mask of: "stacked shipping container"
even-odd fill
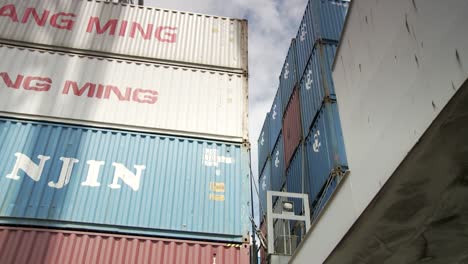
[[[271,184],[269,190],[281,191],[283,185],[288,192],[305,193],[309,194],[309,203],[311,207],[311,218],[316,218],[338,185],[338,180],[335,176],[340,175],[347,169],[347,165],[339,117],[337,107],[337,100],[331,75],[332,65],[348,5],[348,1],[334,0],[309,0],[296,36],[291,45],[283,66],[280,78],[280,86],[277,94],[281,95],[283,110],[282,127],[269,130],[274,131],[282,131],[284,166],[282,172],[274,172],[274,167],[270,175],[270,182],[281,181],[277,185]],[[303,235],[302,226],[291,223],[292,232],[299,236]],[[302,214],[302,204],[295,202],[295,214]],[[289,75],[287,79],[283,78],[286,71],[297,75]],[[273,160],[276,150],[272,150],[270,154]],[[278,95],[272,105],[277,105]],[[280,143],[274,138],[269,140]]]
[[[202,264],[211,263],[236,264],[249,263],[249,250],[247,246],[234,247],[219,243],[207,242],[196,242],[192,241],[118,235],[114,234],[83,232],[60,230],[14,227],[0,227],[0,257],[3,263],[14,263],[18,264],[37,263],[103,263],[107,264],[130,263],[178,263]]]
[[[126,256],[99,256],[85,250],[106,240],[110,252],[129,246],[147,245],[149,251],[128,252],[135,261],[190,263],[220,262],[225,263],[248,263],[248,254],[240,243],[249,241],[249,157],[247,123],[247,23],[241,20],[146,7],[85,0],[66,1],[0,0],[0,150],[0,187],[0,220],[1,226],[0,244],[7,243],[12,236],[17,237],[16,246],[34,247],[42,240],[53,240],[55,246],[41,256],[62,258],[56,249],[77,243],[82,245],[81,258],[93,261],[98,258],[104,262],[126,262]],[[5,225],[59,228],[58,230],[38,231],[21,228],[9,229]],[[228,248],[211,241],[221,241],[239,246]],[[119,237],[116,233],[137,234],[138,238]],[[14,258],[16,253],[7,250],[0,252]],[[69,229],[108,233],[78,233]],[[25,242],[33,236],[38,240]],[[190,256],[203,256],[193,260]],[[161,239],[155,236],[180,240]],[[161,251],[152,252],[153,247]]]

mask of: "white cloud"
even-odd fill
[[[252,170],[256,180],[258,176],[257,147],[257,140],[266,114],[269,110],[278,87],[278,78],[291,40],[297,32],[307,0],[235,0],[228,1],[214,0],[200,0],[196,1],[178,0],[145,0],[145,5],[192,12],[239,18],[249,19],[249,124],[250,138],[252,145]]]

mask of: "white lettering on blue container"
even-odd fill
[[[30,178],[36,182],[40,180],[46,163],[50,158],[50,156],[40,155],[36,156],[39,160],[38,164],[31,160],[31,158],[22,153],[15,153],[16,161],[12,170],[8,175],[7,173],[6,178],[14,180],[20,180],[19,172],[22,171]],[[139,190],[142,173],[146,166],[142,165],[134,165],[136,172],[134,173],[127,168],[122,164],[113,161],[114,173],[112,183],[107,186],[112,189],[117,189],[122,188],[118,181],[120,180],[131,188],[132,190],[137,191]],[[79,163],[79,159],[68,157],[61,157],[58,159],[62,161],[62,165],[60,173],[56,182],[51,181],[47,184],[50,188],[61,189],[69,184],[75,164]],[[100,187],[100,182],[98,181],[100,169],[106,163],[103,161],[90,160],[86,162],[88,165],[88,172],[85,181],[81,183],[81,186],[96,187]]]

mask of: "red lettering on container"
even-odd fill
[[[143,28],[139,23],[133,21],[130,33],[130,37],[133,38],[135,38],[136,30],[138,29],[143,38],[143,39],[147,40],[151,38],[152,33],[153,29],[153,24],[149,24],[148,23],[146,33]]]
[[[140,103],[156,104],[158,98],[156,97],[160,94],[158,92],[153,90],[143,89],[138,88],[134,90],[133,97],[132,96],[133,101]],[[139,97],[141,94],[146,94],[144,95],[143,95],[143,99],[139,98]]]
[[[83,87],[79,88],[77,82],[68,80],[65,83],[64,88],[62,92],[62,94],[68,94],[71,87],[72,88],[73,92],[76,96],[80,96],[83,95],[86,90],[88,90],[87,95],[87,97],[93,97],[95,91],[96,85],[92,83],[89,83],[89,82],[83,85]]]
[[[35,77],[29,76],[25,78],[23,85],[23,86],[25,90],[42,91],[49,91],[51,87],[52,81],[50,78],[42,77]]]
[[[0,16],[10,17],[10,19],[14,22],[18,22],[18,18],[15,6],[12,4],[8,4],[10,5],[6,5],[0,8]]]
[[[39,17],[39,15],[35,8],[28,8],[26,9],[21,22],[23,23],[27,23],[29,19],[30,16],[32,15],[36,24],[42,27],[43,26],[46,24],[48,17],[48,16],[50,12],[47,10],[44,11],[41,17]]]
[[[50,24],[54,27],[60,29],[72,30],[72,29],[74,25],[75,21],[71,19],[66,19],[67,17],[70,18],[75,18],[76,16],[75,14],[69,13],[59,12],[61,13],[54,14],[51,18]]]
[[[166,30],[170,31],[174,31],[178,28],[175,27],[161,26],[162,27],[158,27],[156,31],[156,37],[159,41],[163,42],[174,43],[176,42],[176,33],[174,32],[166,32]]]
[[[123,95],[118,87],[110,85],[106,85],[105,90],[104,98],[107,99],[111,98],[110,97],[111,91],[115,94],[120,101],[130,101],[131,93],[132,93],[132,89],[128,87],[125,92],[125,96]]]
[[[137,103],[154,104],[157,102],[159,93],[155,90],[127,87],[124,90],[114,85],[109,85],[99,84],[87,82],[81,88],[76,81],[67,80],[62,91],[62,94],[69,94],[71,89],[73,95],[78,96],[83,96],[86,92],[86,96],[90,98],[105,99],[113,99],[110,97],[113,97],[120,101],[132,101]]]
[[[8,88],[19,89],[20,86],[23,80],[24,76],[22,75],[17,75],[17,76],[14,84],[12,81],[12,80],[7,72],[0,72],[0,76],[1,76],[4,82]]]
[[[117,19],[113,19],[109,20],[102,28],[100,21],[98,17],[91,17],[89,20],[86,32],[90,33],[93,31],[93,27],[96,29],[96,33],[99,35],[105,33],[108,29],[109,31],[109,35],[115,35],[115,33],[117,25],[118,20]]]
[[[128,21],[124,20],[123,20],[121,24],[120,30],[119,32],[119,36],[125,36],[126,31],[128,23]]]

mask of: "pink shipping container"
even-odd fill
[[[283,119],[283,126],[284,148],[284,153],[286,168],[288,168],[291,160],[293,156],[295,151],[301,140],[302,135],[301,122],[300,108],[299,93],[297,87],[293,92],[290,100],[286,108]]]
[[[22,228],[0,226],[0,263],[14,263],[18,264],[27,263],[116,263],[130,263],[191,264],[221,263],[226,264],[249,264],[249,247],[245,245],[231,245],[227,244],[154,238],[116,235],[110,234],[67,231],[44,229]]]

